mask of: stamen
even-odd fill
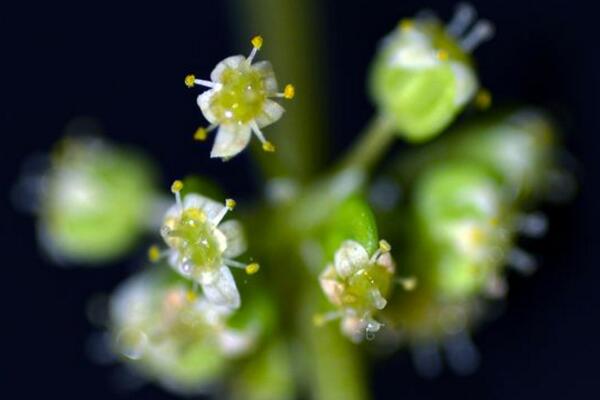
[[[386,299],[382,296],[380,291],[376,288],[374,288],[369,291],[369,295],[372,301],[374,306],[379,310],[384,309],[387,303]]]
[[[224,258],[223,262],[226,266],[234,268],[243,269],[249,276],[258,272],[260,268],[259,264],[255,262],[249,264],[245,264],[237,261],[235,260]]]
[[[262,132],[258,126],[255,121],[251,121],[250,125],[252,130],[259,140],[261,141],[263,150],[267,152],[273,152],[275,151],[275,147],[271,142],[267,141]]]
[[[379,248],[378,248],[370,259],[370,262],[373,263],[377,262],[380,256],[391,251],[391,245],[387,241],[383,239],[379,241]]]
[[[178,205],[181,211],[183,211],[183,206],[182,204],[180,192],[183,188],[183,182],[179,180],[175,180],[172,184],[171,187],[171,191],[175,196],[177,205]]]
[[[226,199],[225,203],[225,207],[213,218],[212,222],[215,226],[219,224],[228,212],[234,209],[236,205],[236,204],[235,200],[231,199]]]
[[[402,32],[405,32],[411,29],[413,29],[412,28],[414,24],[410,19],[402,19],[399,24],[399,27]]]
[[[441,49],[437,51],[436,55],[439,61],[447,61],[449,57],[448,52],[445,50]]]
[[[477,93],[475,97],[475,106],[480,110],[484,110],[488,109],[491,105],[492,101],[492,97],[490,92],[486,89],[482,87]]]
[[[492,38],[494,33],[494,27],[492,23],[486,20],[481,20],[475,24],[475,25],[471,30],[459,43],[463,50],[468,52],[472,52],[477,46],[483,42]]]
[[[260,268],[260,266],[258,263],[254,262],[249,264],[245,267],[245,270],[248,275],[250,275],[254,274],[258,272]]]
[[[194,82],[196,85],[203,86],[211,88],[213,88],[217,85],[216,83],[209,80],[207,80],[195,79]]]
[[[195,75],[191,74],[190,74],[186,76],[184,80],[185,85],[189,88],[191,88],[194,86],[195,80]]]
[[[248,64],[251,64],[259,49],[260,50],[261,48],[263,43],[263,39],[262,37],[257,35],[252,38],[251,42],[253,46],[253,48],[250,54],[247,59]]]
[[[290,84],[287,84],[284,88],[283,92],[277,94],[276,97],[284,98],[289,100],[294,98],[295,96],[295,89],[294,85]]]
[[[203,141],[207,139],[208,133],[212,132],[219,125],[215,124],[212,124],[206,128],[202,127],[199,127],[194,134],[194,140],[201,141]]]
[[[451,35],[457,38],[461,36],[476,17],[476,12],[473,6],[467,3],[461,3],[457,5],[455,13],[451,20],[447,25],[446,31]]]
[[[320,314],[315,314],[313,317],[313,321],[314,325],[320,327],[326,324],[327,323],[342,317],[342,311],[333,311],[328,313]]]
[[[148,258],[150,262],[154,263],[158,261],[159,261],[162,256],[162,254],[158,246],[157,245],[153,245],[148,248]]]

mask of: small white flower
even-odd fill
[[[229,198],[224,205],[198,194],[187,194],[182,201],[179,193],[184,185],[179,181],[175,181],[172,188],[178,201],[166,213],[161,231],[163,238],[169,247],[166,254],[169,263],[178,273],[200,285],[207,300],[213,304],[231,309],[237,309],[240,305],[240,296],[229,267],[244,268],[249,275],[258,271],[258,264],[254,263],[247,265],[232,259],[244,253],[247,247],[241,224],[234,220],[222,222],[226,214],[235,207],[235,202]],[[157,259],[158,255],[151,257]]]
[[[282,115],[284,111],[283,107],[271,99],[278,97],[289,99],[293,98],[295,94],[294,86],[287,84],[283,92],[278,92],[278,85],[271,64],[267,61],[263,61],[253,64],[254,57],[264,41],[259,35],[252,39],[253,50],[247,58],[241,55],[231,56],[218,63],[210,75],[210,80],[196,79],[194,75],[188,75],[185,79],[185,83],[189,88],[198,85],[210,88],[198,96],[197,102],[204,116],[210,123],[209,128],[199,128],[193,137],[198,140],[205,140],[208,133],[219,127],[210,156],[226,160],[240,153],[248,144],[253,132],[261,142],[264,150],[271,152],[275,150],[273,144],[265,139],[261,129],[277,121]]]
[[[341,317],[341,332],[355,342],[361,341],[365,335],[369,340],[374,333],[378,331],[382,325],[373,318],[373,314],[386,307],[387,301],[385,297],[389,293],[394,271],[394,264],[389,253],[390,247],[386,241],[381,240],[379,248],[370,258],[366,249],[356,241],[349,240],[344,242],[334,255],[334,262],[326,267],[319,279],[322,290],[330,302],[336,306],[337,310],[317,317],[315,321],[319,324]]]

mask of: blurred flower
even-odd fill
[[[119,353],[139,372],[147,378],[155,379],[169,389],[183,393],[193,393],[204,390],[222,376],[231,359],[246,354],[254,348],[258,332],[255,325],[232,329],[228,324],[232,309],[217,305],[203,297],[190,292],[185,282],[165,270],[152,270],[133,277],[120,286],[112,297],[110,305],[111,329],[115,350]]]
[[[270,98],[274,97],[293,98],[296,92],[292,85],[288,84],[281,93],[278,92],[277,83],[271,64],[267,61],[263,61],[252,64],[257,51],[262,47],[263,39],[259,35],[252,39],[253,50],[247,58],[241,55],[231,56],[218,63],[210,77],[210,81],[197,79],[192,75],[188,75],[184,81],[189,88],[198,85],[208,87],[207,91],[198,96],[198,104],[204,116],[212,124],[207,128],[199,128],[194,136],[198,140],[205,140],[208,132],[219,128],[212,151],[210,156],[228,159],[238,154],[248,145],[253,132],[261,142],[264,150],[272,152],[275,148],[272,143],[266,140],[260,129],[277,121],[283,115],[284,108]]]
[[[106,262],[128,252],[145,229],[153,224],[152,214],[156,199],[153,168],[145,157],[135,151],[114,146],[96,137],[65,137],[56,147],[51,155],[49,168],[44,172],[36,190],[38,196],[39,232],[41,243],[52,256],[59,261],[95,263]]]
[[[479,43],[490,38],[493,33],[493,26],[487,21],[481,20],[474,25],[468,33],[464,33],[475,17],[475,12],[471,6],[462,4],[458,9],[452,21],[444,28],[436,18],[427,18],[419,17],[413,20],[402,20],[397,29],[387,37],[377,55],[371,73],[371,93],[381,112],[393,120],[397,127],[399,135],[410,141],[417,142],[429,140],[444,129],[473,97],[478,87],[477,77],[473,65],[470,54]]]

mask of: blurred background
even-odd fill
[[[247,37],[262,30],[241,9],[238,1],[161,2],[137,4],[126,2],[21,2],[1,5],[0,22],[2,101],[0,124],[2,135],[2,236],[4,247],[2,357],[2,386],[24,398],[40,395],[90,399],[129,398],[160,399],[172,396],[152,385],[128,392],[119,384],[115,368],[93,364],[86,353],[86,342],[95,330],[85,318],[85,303],[93,293],[110,291],[135,268],[135,259],[101,269],[63,269],[54,267],[37,249],[33,217],[15,211],[9,200],[10,189],[28,155],[49,150],[72,118],[86,115],[97,119],[110,139],[143,147],[162,167],[164,187],[174,178],[192,172],[215,176],[227,191],[249,199],[258,195],[259,175],[247,152],[234,162],[224,163],[208,159],[209,144],[193,143],[191,133],[203,120],[192,95],[183,84],[183,78],[189,71],[206,77],[217,61],[229,55],[248,52]],[[473,3],[481,15],[496,23],[496,37],[475,52],[483,85],[491,90],[496,105],[515,101],[542,106],[552,112],[562,129],[566,147],[577,161],[571,163],[581,186],[574,203],[545,210],[550,216],[549,234],[531,248],[542,266],[533,277],[511,279],[510,295],[497,319],[487,324],[473,337],[483,357],[479,370],[469,377],[458,377],[448,371],[432,381],[418,377],[406,352],[373,365],[371,384],[375,398],[463,398],[498,399],[590,397],[600,389],[598,381],[598,317],[600,272],[595,252],[598,246],[597,182],[599,169],[599,130],[600,56],[597,50],[597,14],[591,5],[570,1],[527,2],[508,0]],[[453,12],[455,2],[431,1],[315,1],[314,27],[323,56],[317,60],[297,60],[322,68],[321,92],[306,94],[319,99],[331,141],[332,155],[346,147],[373,112],[365,90],[365,74],[378,42],[402,18],[429,7],[447,20]],[[289,6],[301,12],[308,0],[289,0]]]

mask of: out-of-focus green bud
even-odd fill
[[[513,112],[505,113],[468,124],[459,129],[459,133],[452,144],[452,152],[458,157],[471,159],[492,169],[501,176],[503,182],[511,191],[515,199],[524,200],[530,200],[540,196],[548,186],[548,176],[554,160],[555,140],[555,134],[549,118],[543,113],[534,109],[523,108]]]
[[[52,154],[51,166],[44,176],[39,202],[39,231],[42,242],[52,256],[60,260],[93,263],[105,262],[120,256],[129,250],[145,229],[152,225],[156,197],[154,177],[154,170],[148,160],[140,154],[132,150],[111,145],[97,138],[87,137],[67,137],[61,141]]]
[[[509,209],[509,202],[497,180],[485,168],[473,163],[446,162],[431,168],[419,181],[415,189],[414,205],[416,216],[416,220],[423,235],[422,239],[435,259],[429,280],[438,290],[439,296],[464,297],[479,294],[490,288],[494,288],[500,276],[502,267],[511,244],[511,234],[514,221]]]
[[[398,26],[385,40],[374,61],[370,76],[370,89],[372,97],[382,113],[395,122],[399,135],[412,142],[422,142],[434,137],[450,124],[455,117],[471,99],[478,89],[478,81],[470,54],[478,44],[492,36],[493,32],[492,26],[488,21],[482,20],[478,22],[465,34],[475,16],[474,10],[469,5],[459,7],[453,20],[445,27],[435,18],[421,18],[402,20]]]
[[[145,272],[130,279],[119,287],[111,299],[110,311],[111,331],[115,348],[131,366],[147,378],[155,380],[170,390],[180,393],[195,393],[221,378],[233,359],[247,354],[254,349],[261,327],[260,319],[249,317],[245,319],[253,322],[233,329],[228,322],[232,311],[228,308],[216,305],[190,290],[189,284],[165,269]],[[251,306],[247,311],[254,314],[257,308]]]
[[[232,395],[232,399],[237,400],[282,400],[295,398],[295,385],[292,368],[292,361],[288,350],[283,341],[275,339],[270,343],[259,353],[240,368],[238,376],[233,379],[231,387]]]

